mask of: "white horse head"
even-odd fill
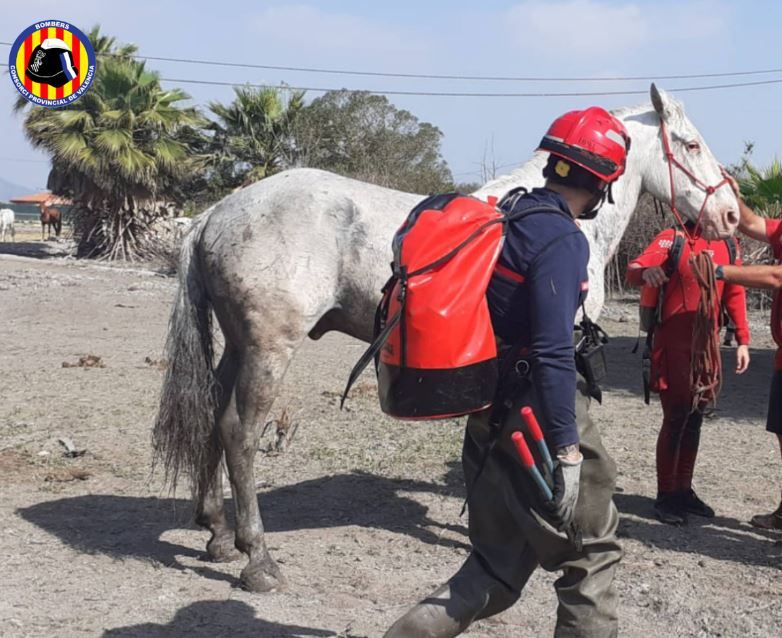
[[[704,236],[711,239],[722,238],[732,235],[735,231],[739,220],[738,203],[735,195],[722,174],[722,167],[710,150],[702,136],[689,119],[680,103],[652,84],[650,94],[656,117],[650,118],[648,112],[627,119],[631,121],[635,119],[656,128],[657,143],[653,144],[632,144],[631,155],[636,154],[633,160],[641,163],[642,189],[663,201],[671,201],[671,170],[673,183],[674,197],[672,203],[684,219],[696,222],[700,219]],[[672,158],[670,167],[667,152],[669,147]],[[669,142],[666,149],[665,134]]]

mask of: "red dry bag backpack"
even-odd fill
[[[392,274],[382,291],[383,295],[375,316],[375,340],[353,369],[343,396],[343,403],[351,386],[374,357],[381,408],[386,414],[403,419],[435,419],[464,415],[487,408],[492,404],[498,382],[498,367],[496,343],[485,293],[501,250],[506,221],[532,212],[526,209],[519,215],[506,215],[496,207],[494,199],[487,203],[470,196],[451,193],[431,196],[416,206],[394,236]]]
[[[485,294],[502,244],[504,216],[495,206],[472,197],[451,193],[429,197],[415,207],[394,236],[392,276],[383,288],[383,296],[376,312],[375,340],[352,372],[345,393],[371,359],[375,358],[381,407],[385,413],[399,418],[430,419],[461,415],[480,410],[491,405],[497,382],[496,346]]]

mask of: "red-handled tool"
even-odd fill
[[[528,429],[540,452],[550,474],[553,475],[553,462],[547,445],[544,438],[542,430],[534,413],[533,409],[529,406],[526,406],[521,409],[521,415]]]
[[[553,496],[551,490],[536,465],[532,454],[529,448],[522,432],[516,430],[511,437],[522,463],[533,479],[539,488],[546,500],[553,501]]]

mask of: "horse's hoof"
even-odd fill
[[[241,573],[240,579],[242,587],[247,590],[256,593],[279,591],[285,588],[286,584],[285,580],[278,566],[272,559],[268,557],[260,563],[253,564],[253,563],[248,564]]]
[[[234,545],[234,538],[232,534],[226,537],[216,538],[209,541],[206,548],[209,560],[213,562],[233,562],[241,559],[243,555]]]

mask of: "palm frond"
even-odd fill
[[[61,126],[65,128],[72,128],[83,131],[90,129],[94,126],[93,116],[89,112],[81,110],[72,110],[61,110],[56,112]]]
[[[187,151],[184,145],[174,140],[163,138],[154,142],[152,146],[152,152],[156,159],[166,170],[170,171],[184,162],[187,157]]]
[[[129,131],[122,129],[111,128],[109,129],[103,129],[94,136],[94,145],[96,150],[102,152],[106,153],[110,156],[118,156],[126,152],[132,145],[132,136]]]
[[[51,149],[56,156],[59,164],[79,166],[84,165],[88,155],[92,153],[88,146],[87,138],[77,130],[65,132],[52,141],[51,145]]]

